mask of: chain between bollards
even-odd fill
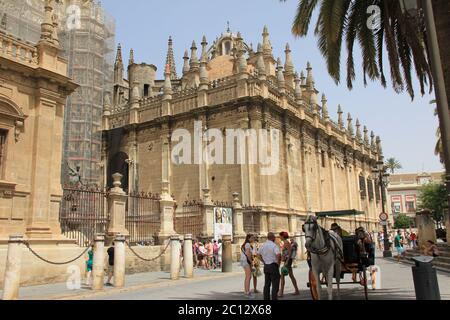
[[[156,260],[162,256],[167,250],[170,245],[170,241],[168,242],[166,246],[161,253],[157,256],[156,257],[147,259],[141,256],[133,249],[128,241],[126,241],[126,243],[131,252],[137,257],[142,260],[147,262],[151,262]]]
[[[32,254],[42,261],[53,265],[66,265],[74,262],[84,256],[90,248],[90,246],[87,247],[80,255],[73,259],[69,261],[65,262],[54,262],[47,259],[41,256],[31,248],[29,243],[25,241],[23,241],[23,243],[29,250]]]

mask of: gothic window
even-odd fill
[[[366,196],[366,178],[365,180],[364,176],[359,176],[359,185],[360,195],[363,200]]]
[[[367,187],[369,200],[372,201],[374,198],[373,181],[371,179],[367,179]]]
[[[144,97],[148,97],[149,95],[149,91],[150,85],[148,84],[144,84]]]

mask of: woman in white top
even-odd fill
[[[245,272],[244,289],[245,295],[251,297],[250,287],[250,283],[252,278],[253,258],[253,252],[252,245],[254,241],[254,236],[250,234],[249,233],[246,237],[245,241],[241,247],[241,254],[240,263],[242,267],[243,267]]]

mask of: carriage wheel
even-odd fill
[[[318,300],[318,294],[316,284],[317,286],[317,282],[311,269],[309,271],[309,286],[311,294],[312,299],[314,300]]]
[[[366,273],[367,269],[366,266],[363,266],[363,281],[364,289],[365,299],[366,301],[369,300],[368,297],[368,290],[367,271]]]

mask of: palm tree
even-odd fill
[[[399,161],[392,157],[392,158],[387,159],[385,164],[388,169],[390,170],[391,174],[394,174],[396,169],[402,169],[402,166]]]
[[[440,128],[438,127],[436,131],[436,142],[434,152],[436,156],[439,156],[439,159],[442,164],[445,164],[444,155],[442,142]],[[434,111],[434,115],[437,116],[438,115],[437,110],[435,107]],[[429,103],[432,104],[436,104],[436,100],[433,100]]]
[[[299,0],[298,8],[292,27],[293,34],[297,36],[307,36],[314,8],[320,7],[317,23],[315,27],[315,34],[318,38],[318,46],[327,63],[328,72],[338,85],[341,80],[340,70],[341,66],[341,48],[344,40],[348,51],[347,62],[347,87],[352,90],[355,71],[353,52],[356,40],[359,44],[362,52],[364,85],[367,85],[367,76],[372,80],[379,80],[384,87],[386,87],[386,80],[384,72],[384,51],[386,47],[390,66],[390,73],[393,87],[396,92],[401,92],[406,89],[413,100],[414,92],[411,75],[414,68],[418,79],[422,96],[425,92],[425,85],[429,85],[431,91],[433,86],[430,63],[428,58],[425,25],[420,11],[417,18],[413,18],[403,12],[399,1],[371,0]],[[369,8],[375,10],[370,13]]]

